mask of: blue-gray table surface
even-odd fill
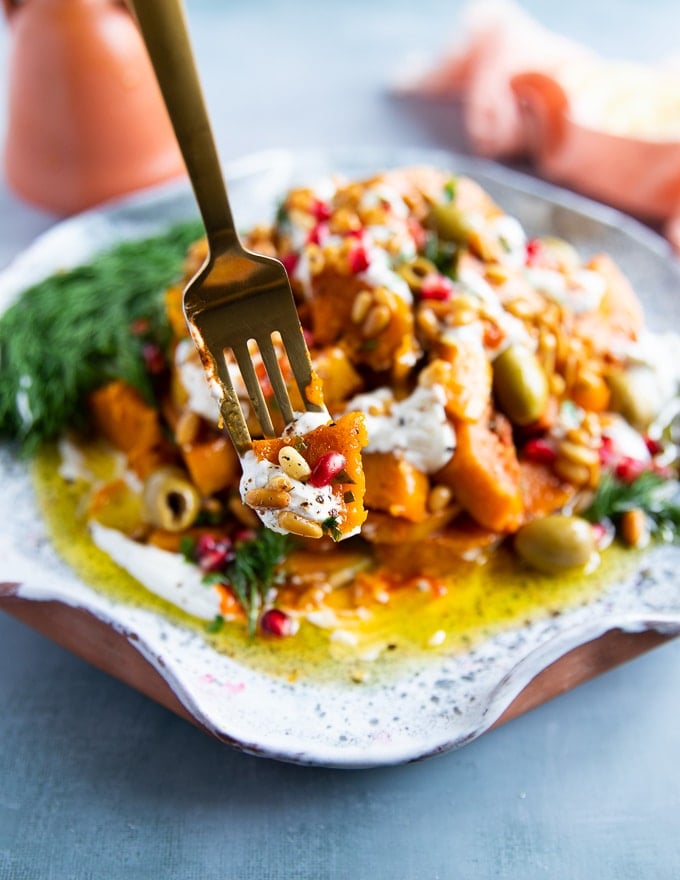
[[[565,695],[457,751],[419,764],[369,771],[338,771],[302,768],[245,756],[223,747],[172,714],[76,658],[5,615],[0,615],[0,880],[163,878],[238,880],[452,880],[456,878],[587,878],[627,880],[680,878],[680,642],[672,642]],[[436,55],[455,34],[458,0],[350,0],[322,3],[268,0],[250,3],[188,0],[188,14],[223,159],[270,147],[310,148],[352,145],[465,148],[453,116],[442,106],[424,108],[388,95],[386,85],[403,60],[413,52]],[[524,6],[548,25],[608,55],[650,61],[671,54],[680,44],[680,14],[676,0],[547,3],[531,0]],[[0,183],[0,267],[56,219],[21,203]],[[0,136],[5,129],[9,34],[0,28]]]

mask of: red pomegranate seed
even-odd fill
[[[166,368],[165,359],[159,346],[154,343],[145,343],[142,348],[142,355],[148,372],[152,374],[159,374]]]
[[[354,275],[364,271],[369,267],[370,263],[365,247],[360,243],[358,242],[351,247],[348,256],[350,270]]]
[[[601,465],[611,465],[617,456],[612,438],[604,434],[601,439],[601,444],[599,450],[599,457]]]
[[[531,238],[526,241],[525,248],[526,257],[525,259],[526,265],[534,266],[539,264],[543,255],[543,246],[539,239]]]
[[[617,463],[615,469],[615,474],[619,479],[625,483],[631,483],[641,475],[646,469],[646,463],[628,456],[622,456]]]
[[[428,300],[445,301],[449,300],[453,294],[455,289],[451,280],[444,276],[436,273],[431,273],[423,278],[421,285],[420,295],[422,299]]]
[[[338,452],[330,452],[321,456],[316,463],[307,482],[311,486],[318,488],[331,484],[334,478],[345,469],[347,462],[345,456]]]
[[[299,255],[292,252],[281,257],[280,256],[280,260],[283,264],[286,271],[288,275],[292,275],[299,261]]]
[[[203,572],[217,571],[234,558],[233,550],[231,541],[226,537],[216,537],[210,534],[204,534],[198,538],[195,552],[198,565]]]
[[[643,439],[651,456],[653,457],[658,455],[664,451],[664,445],[659,441],[648,436]]]
[[[523,451],[525,458],[532,461],[547,464],[553,464],[556,459],[556,453],[552,445],[547,440],[540,438],[535,438],[529,440],[525,445]]]
[[[317,198],[313,201],[311,212],[317,221],[326,221],[331,217],[332,211],[329,204]]]
[[[280,609],[272,608],[264,612],[260,619],[260,626],[263,632],[279,637],[286,637],[294,634],[296,628],[294,620],[287,614]]]
[[[307,243],[310,243],[320,245],[322,240],[329,235],[329,227],[327,223],[322,221],[315,225],[308,235],[307,239]]]

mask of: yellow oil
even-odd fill
[[[36,459],[33,472],[37,497],[57,551],[86,583],[117,601],[133,606],[144,607],[202,635],[216,650],[238,658],[249,665],[290,680],[335,677],[340,673],[358,682],[392,673],[403,663],[465,649],[498,632],[543,617],[556,615],[592,599],[608,585],[630,573],[639,563],[638,554],[614,545],[602,554],[601,564],[594,573],[555,577],[532,573],[521,567],[508,549],[500,548],[483,564],[454,560],[445,578],[442,596],[410,587],[392,591],[388,603],[372,602],[365,620],[348,614],[339,635],[304,621],[293,639],[249,638],[242,624],[226,623],[220,633],[208,634],[205,623],[190,616],[148,591],[96,547],[86,532],[83,507],[87,484],[65,482],[58,473],[59,455],[56,449],[47,449]],[[332,598],[338,609],[350,604],[346,595],[352,587],[342,587]]]

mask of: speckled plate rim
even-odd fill
[[[344,674],[328,682],[280,681],[215,652],[197,635],[152,612],[117,603],[80,581],[54,552],[36,507],[26,466],[7,448],[0,450],[0,469],[4,492],[0,501],[2,580],[19,584],[13,592],[26,601],[55,601],[87,611],[127,638],[167,683],[193,718],[214,736],[248,752],[297,763],[338,767],[369,767],[415,760],[467,743],[489,728],[536,675],[570,651],[616,628],[632,633],[652,629],[671,634],[680,633],[680,549],[662,546],[646,556],[644,568],[584,606],[519,628],[509,629],[463,653],[435,656],[403,669],[398,678],[353,685]],[[548,231],[613,253],[636,285],[645,284],[662,316],[670,306],[670,291],[680,288],[680,270],[665,242],[648,229],[616,211],[488,162],[437,151],[355,149],[329,153],[272,151],[249,156],[226,167],[235,214],[243,226],[267,219],[277,196],[291,184],[315,180],[335,170],[355,175],[406,164],[432,164],[475,176],[508,211],[518,216],[531,232]],[[181,181],[116,201],[58,224],[29,246],[0,276],[0,309],[4,309],[20,291],[56,269],[75,265],[118,240],[148,235],[174,222],[196,214],[188,184]]]

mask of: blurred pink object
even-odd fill
[[[481,155],[497,158],[531,156],[542,175],[653,222],[665,222],[668,237],[680,251],[680,74],[671,70],[604,60],[591,51],[544,28],[510,0],[478,0],[472,3],[463,17],[461,41],[434,67],[400,85],[403,91],[427,95],[452,95],[461,99],[464,128],[473,149]]]

